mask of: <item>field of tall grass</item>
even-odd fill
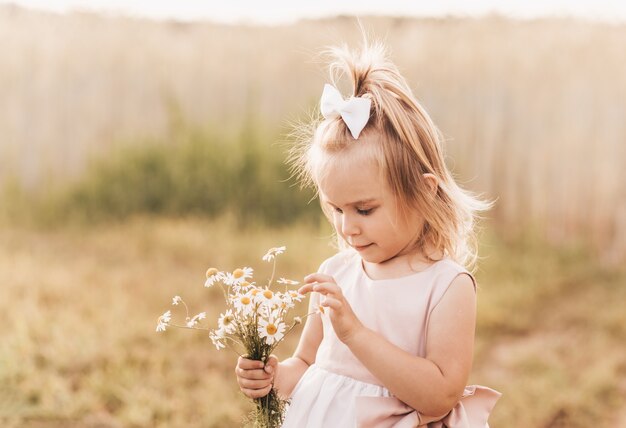
[[[9,189],[46,194],[60,182],[80,179],[95,159],[117,157],[120,148],[157,142],[172,147],[178,141],[169,134],[180,118],[230,141],[253,121],[263,151],[273,151],[269,143],[284,139],[289,123],[306,117],[317,101],[327,77],[315,55],[323,46],[344,42],[359,44],[360,34],[355,19],[347,17],[275,27],[235,26],[201,23],[163,22],[89,14],[52,15],[5,6],[0,8],[0,40],[4,49],[0,59],[0,179]],[[522,235],[530,227],[554,243],[588,242],[598,255],[613,264],[626,259],[626,179],[623,166],[626,161],[626,63],[622,60],[626,37],[626,25],[594,23],[565,19],[514,21],[493,16],[480,19],[430,19],[372,18],[362,20],[370,33],[387,41],[392,57],[448,139],[446,146],[451,166],[464,185],[499,201],[492,215],[501,233]]]
[[[202,288],[207,266],[231,269],[244,265],[263,266],[260,257],[269,246],[286,245],[289,251],[278,261],[282,276],[297,278],[311,272],[334,251],[330,232],[310,191],[298,189],[284,164],[291,123],[309,117],[328,78],[314,58],[320,47],[342,41],[358,44],[359,31],[354,19],[346,17],[275,27],[164,22],[81,13],[59,16],[0,5],[0,326],[0,427],[237,427],[250,405],[237,391],[233,371],[236,354],[215,350],[205,334],[187,331],[154,332],[157,320],[177,293],[214,321],[221,307],[220,290]],[[626,316],[623,310],[626,293],[626,103],[626,64],[623,60],[626,26],[563,20],[514,21],[491,16],[483,19],[434,19],[364,18],[366,29],[385,38],[394,59],[446,136],[447,162],[462,185],[497,202],[483,224],[479,269],[479,316],[472,383],[488,385],[505,393],[490,418],[492,427],[626,427]],[[284,358],[294,350],[297,333],[279,351]]]
[[[238,392],[233,370],[237,355],[227,350],[217,351],[203,332],[171,329],[163,333],[155,333],[157,317],[167,309],[182,317],[171,304],[173,295],[180,295],[190,304],[193,314],[205,309],[213,326],[222,307],[220,290],[203,288],[205,270],[209,265],[231,270],[244,264],[258,268],[258,278],[268,275],[260,258],[268,247],[286,244],[288,252],[279,258],[279,273],[297,279],[316,269],[321,261],[333,253],[329,227],[304,224],[283,228],[240,228],[236,219],[227,215],[217,220],[137,217],[124,222],[103,226],[37,230],[18,227],[0,230],[0,319],[3,330],[0,343],[0,426],[9,427],[237,427],[251,406]],[[607,270],[592,261],[583,249],[560,250],[538,242],[504,243],[494,235],[485,232],[480,249],[484,258],[477,276],[480,285],[476,352],[471,382],[488,385],[505,393],[492,414],[492,427],[618,427],[626,423],[626,357],[622,348],[626,337],[625,290],[626,270]],[[295,347],[297,333],[279,349],[281,358],[290,354]]]

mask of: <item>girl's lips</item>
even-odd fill
[[[372,245],[371,243],[366,245],[360,246],[353,246],[357,251],[361,251],[366,249],[367,248]]]

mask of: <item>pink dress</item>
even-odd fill
[[[500,396],[498,392],[488,388],[474,385],[466,387],[462,399],[448,414],[433,418],[422,415],[393,396],[373,374],[369,372],[335,334],[328,316],[322,314],[323,338],[316,355],[316,362],[308,368],[296,386],[282,428],[319,428],[350,427],[365,428],[392,427],[396,428],[415,427],[486,428],[489,414]],[[325,261],[320,268],[320,272],[333,276],[358,317],[365,326],[379,333],[392,343],[414,355],[425,357],[427,330],[430,315],[455,277],[468,271],[450,259],[444,259],[433,264],[423,271],[394,279],[373,280],[368,277],[363,268],[361,257],[355,251],[344,251]]]

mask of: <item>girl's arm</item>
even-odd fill
[[[283,398],[288,398],[292,395],[293,389],[309,366],[314,363],[317,351],[323,336],[323,332],[321,319],[319,315],[315,313],[319,304],[319,295],[315,293],[311,295],[308,313],[313,315],[308,316],[299,342],[293,356],[279,363],[274,381],[274,386],[278,393]]]
[[[444,416],[454,407],[461,397],[471,370],[476,312],[476,296],[473,281],[468,275],[462,274],[456,277],[439,303],[431,314],[428,329],[426,357],[422,358],[412,355],[391,343],[375,332],[363,326],[354,313],[334,280],[327,275],[313,274],[306,278],[307,285],[301,287],[300,292],[317,291],[327,296],[322,305],[331,307],[330,316],[335,331],[339,339],[346,344],[367,369],[396,397],[421,413],[430,416]]]

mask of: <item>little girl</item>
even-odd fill
[[[273,386],[282,397],[292,399],[282,427],[292,428],[379,427],[488,427],[487,417],[501,394],[483,386],[466,386],[472,363],[476,310],[476,282],[465,267],[476,262],[473,231],[475,213],[489,206],[458,187],[444,163],[440,135],[427,113],[418,103],[395,66],[389,62],[381,45],[365,46],[359,53],[342,48],[332,49],[331,80],[344,75],[350,77],[354,94],[345,101],[334,86],[325,85],[321,101],[322,120],[315,128],[312,136],[293,153],[294,167],[306,184],[315,185],[324,213],[334,227],[343,250],[323,263],[318,272],[307,276],[300,293],[311,293],[309,316],[293,357],[280,361],[273,357],[265,364],[240,357],[235,371],[242,392],[252,398],[265,396]]]

